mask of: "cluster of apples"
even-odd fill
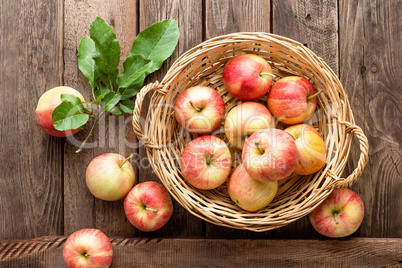
[[[286,178],[293,173],[304,175],[312,174],[324,167],[326,155],[325,143],[315,128],[303,123],[316,111],[318,92],[312,83],[303,77],[289,76],[278,80],[272,85],[274,76],[269,63],[261,57],[253,54],[244,54],[232,57],[223,68],[222,79],[229,94],[244,102],[232,108],[225,116],[225,102],[215,89],[203,86],[195,86],[187,89],[179,95],[175,103],[175,116],[180,125],[190,132],[200,134],[206,134],[193,139],[184,149],[181,160],[181,169],[185,180],[198,189],[209,190],[220,186],[228,179],[228,192],[232,200],[240,207],[249,211],[256,211],[268,205],[274,198],[278,189],[278,181]],[[232,158],[230,150],[225,141],[210,134],[221,126],[223,121],[226,138],[235,148],[241,150],[242,162],[230,175],[232,167]],[[274,116],[278,121],[289,126],[284,130],[275,128]],[[254,101],[267,94],[267,105]]]
[[[151,181],[142,182],[134,186],[136,181],[135,172],[129,160],[132,156],[125,158],[124,156],[114,153],[105,153],[94,158],[87,167],[86,174],[86,184],[89,190],[96,198],[107,201],[116,201],[124,198],[124,209],[127,219],[138,229],[145,232],[155,231],[161,228],[168,222],[172,215],[173,211],[173,203],[167,191],[161,184]],[[92,228],[84,228],[73,233],[69,236],[63,249],[63,258],[68,267],[109,267],[112,261],[113,253],[111,242],[107,236],[100,230]],[[80,129],[61,131],[55,130],[52,119],[52,114],[55,108],[62,102],[61,97],[62,94],[70,94],[76,96],[84,101],[83,96],[76,90],[70,87],[64,86],[58,86],[47,91],[39,98],[36,111],[36,118],[41,129],[50,135],[57,137],[67,137],[76,134]]]

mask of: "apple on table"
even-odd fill
[[[242,54],[234,57],[227,62],[223,69],[222,78],[228,92],[235,97],[242,100],[252,100],[257,99],[265,95],[271,87],[274,75],[268,62],[263,58],[254,54]]]
[[[64,86],[60,86],[51,89],[47,91],[39,98],[36,110],[36,115],[37,121],[41,129],[45,132],[53,136],[58,137],[65,137],[73,135],[80,131],[80,128],[75,129],[73,130],[59,131],[54,128],[52,117],[53,110],[62,103],[61,96],[62,94],[66,94],[73,95],[81,99],[82,102],[84,102],[84,97],[76,90],[70,87]]]
[[[219,127],[224,118],[225,112],[225,104],[221,96],[213,88],[202,86],[194,86],[183,91],[179,96],[174,104],[175,116],[180,125],[188,131],[192,133],[203,134],[209,133]]]
[[[111,243],[108,237],[101,231],[97,229],[86,228],[77,231],[70,235],[66,241],[63,250],[63,258],[68,268],[85,268],[89,267],[94,268],[106,268],[111,265],[113,256],[113,251]]]
[[[317,95],[321,93],[317,91],[313,84],[305,78],[296,76],[288,76],[277,81],[272,87],[268,95],[267,104],[269,109],[273,116],[277,118],[281,122],[290,125],[292,125],[305,122],[316,110],[318,100]]]
[[[243,103],[232,108],[227,115],[225,121],[224,126],[225,134],[230,143],[234,145],[238,149],[242,150],[246,139],[255,132],[262,129],[271,128],[275,128],[275,123],[273,118],[271,114],[267,108],[263,105],[259,103],[247,101]]]
[[[242,154],[242,162],[246,171],[250,174],[251,178],[264,182],[274,182],[287,177],[293,173],[296,168],[299,161],[299,153],[294,140],[290,135],[282,130],[276,129],[264,129],[258,131],[253,134],[246,140]]]
[[[172,215],[173,211],[173,204],[169,194],[165,188],[159,183],[152,181],[148,181],[140,183],[133,187],[124,200],[124,211],[129,221],[138,229],[145,232],[155,231],[163,227],[168,222]]]
[[[182,154],[181,161],[181,169],[185,180],[198,189],[207,190],[213,189],[223,184],[228,177],[232,166],[232,157],[229,149],[224,141],[216,137],[209,135],[198,137],[190,142],[185,148]]]
[[[134,185],[135,181],[135,172],[129,160],[132,156],[126,158],[121,155],[113,153],[108,153],[97,156],[93,159],[87,167],[86,176],[86,184],[91,193],[97,198],[108,201],[115,201],[124,198]]]
[[[312,225],[317,232],[325,236],[333,238],[343,237],[351,235],[358,229],[362,222],[364,217],[364,204],[360,197],[354,191],[344,188],[337,189],[334,189],[328,197],[309,214],[309,219]]]

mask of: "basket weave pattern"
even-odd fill
[[[147,149],[147,155],[154,171],[171,195],[186,209],[195,216],[217,225],[260,232],[278,228],[296,220],[308,214],[336,188],[351,186],[361,174],[368,159],[368,141],[360,127],[356,126],[347,96],[338,78],[322,59],[318,57],[310,50],[299,43],[283,37],[266,33],[236,33],[210,39],[188,51],[175,61],[161,82],[152,83],[144,87],[137,96],[133,119],[134,132]],[[173,106],[179,94],[191,86],[200,85],[213,87],[222,97],[226,105],[226,112],[241,102],[228,93],[222,81],[222,70],[227,61],[234,56],[243,53],[258,54],[269,62],[277,80],[285,76],[294,75],[305,77],[315,84],[316,88],[324,92],[320,94],[317,111],[307,122],[320,132],[325,142],[327,150],[326,164],[321,171],[309,176],[294,175],[279,182],[280,187],[274,200],[265,208],[256,212],[248,212],[236,206],[227,193],[226,183],[217,189],[205,191],[194,188],[184,180],[180,168],[181,154],[185,147],[196,135],[187,132],[176,122]],[[346,165],[351,145],[353,134],[359,139],[361,155],[355,170],[346,178],[340,177]],[[153,93],[146,118],[140,118],[141,110],[145,95],[152,91]],[[239,163],[242,153],[229,144],[235,163]],[[211,134],[227,141],[222,127]],[[266,96],[258,100],[266,105]],[[283,128],[280,123],[277,128]]]

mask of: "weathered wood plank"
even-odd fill
[[[2,175],[0,181],[0,239],[8,239],[29,238],[45,235],[58,235],[63,234],[63,211],[62,207],[63,191],[63,139],[51,137],[40,129],[36,121],[35,111],[38,99],[45,91],[62,84],[63,72],[63,3],[59,1],[51,1],[39,0],[34,3],[25,0],[7,1],[1,0],[0,6],[0,103],[2,114],[0,118],[0,140],[1,144],[0,155],[0,168]]]
[[[338,72],[338,7],[337,0],[322,0],[318,1],[308,0],[298,1],[284,0],[286,1],[273,0],[273,21],[272,32],[295,40],[303,44],[312,50],[317,55],[323,59],[337,74]],[[317,237],[318,235],[312,227],[307,217],[305,217],[282,228],[273,231],[275,237]]]
[[[342,240],[233,240],[211,239],[158,239],[136,238],[111,238],[114,252],[112,267],[224,267],[278,267],[400,267],[402,260],[402,239],[384,239],[358,238]],[[62,251],[66,237],[43,237],[35,240],[6,243],[0,243],[0,267],[64,267]]]
[[[362,176],[352,188],[361,196],[365,205],[365,218],[356,235],[360,236],[381,237],[402,237],[402,204],[399,190],[402,186],[401,168],[402,164],[401,150],[402,138],[400,134],[402,130],[402,86],[402,51],[401,47],[402,33],[402,22],[401,17],[402,1],[340,1],[340,77],[352,105],[356,123],[362,127],[369,140],[369,161]],[[352,150],[349,163],[345,173],[349,174],[356,166],[359,156],[359,152],[356,145],[356,150]]]
[[[140,8],[139,12],[140,16],[140,30],[144,29],[152,24],[165,19],[177,19],[180,31],[180,37],[178,45],[172,56],[164,63],[161,69],[147,78],[145,84],[156,81],[161,81],[172,63],[182,54],[202,41],[202,1],[196,0],[165,0],[161,1],[147,0],[140,0]],[[139,232],[139,236],[163,237],[176,236],[186,237],[193,236],[202,236],[202,221],[185,210],[181,205],[174,201],[174,212],[169,222],[161,229],[152,233]],[[139,182],[152,180],[160,182],[153,171],[147,158],[146,148],[142,147],[139,150]],[[145,119],[149,106],[150,94],[145,98],[141,116]]]
[[[270,29],[271,12],[270,8],[271,2],[270,0],[244,0],[240,1],[234,0],[206,0],[205,15],[205,23],[206,27],[205,31],[207,39],[217,36],[237,32],[249,31],[256,32],[270,32],[271,28]],[[222,227],[207,223],[206,226],[206,233],[207,237],[226,238],[266,238],[271,236],[271,232],[256,233],[248,231],[235,230],[233,229]]]
[[[112,202],[102,201],[92,196],[86,186],[85,179],[86,167],[95,156],[105,153],[117,153],[127,156],[131,153],[136,153],[136,140],[131,128],[131,117],[110,115],[101,119],[96,127],[87,149],[78,154],[74,153],[89,131],[82,131],[73,138],[67,139],[64,164],[65,168],[65,196],[64,200],[65,206],[65,234],[69,234],[79,229],[87,227],[95,227],[100,229],[108,235],[120,235],[131,236],[135,235],[135,229],[126,219],[123,207],[123,200]],[[80,39],[84,36],[89,34],[89,28],[90,24],[96,16],[100,16],[113,27],[121,47],[121,63],[130,52],[132,44],[137,33],[137,1],[122,0],[114,1],[84,1],[72,0],[65,2],[65,73],[64,78],[65,84],[73,87],[82,92],[87,99],[91,99],[91,89],[87,81],[78,69],[76,53]],[[134,159],[131,163],[136,167]]]

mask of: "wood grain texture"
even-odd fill
[[[63,74],[63,41],[63,4],[59,1],[47,1],[43,0],[29,1],[20,0],[12,1],[0,0],[0,104],[1,108],[0,127],[0,168],[1,172],[0,187],[0,239],[32,238],[38,236],[49,234],[63,234],[63,163],[63,139],[52,137],[42,131],[36,121],[35,111],[38,99],[45,91],[62,84]]]
[[[69,234],[79,229],[89,227],[99,228],[108,235],[120,235],[131,236],[135,235],[135,229],[126,219],[123,207],[123,200],[112,202],[103,201],[93,197],[86,186],[85,179],[86,168],[93,158],[104,153],[118,153],[127,157],[130,153],[136,153],[136,140],[131,127],[131,116],[123,116],[108,115],[101,118],[87,147],[79,154],[74,153],[89,131],[82,131],[66,141],[64,162],[65,170],[65,193],[64,197],[65,209],[65,234]],[[90,24],[96,16],[100,16],[113,27],[121,47],[121,64],[128,55],[137,32],[137,1],[125,0],[111,1],[88,1],[70,0],[65,2],[65,35],[64,44],[65,66],[64,80],[66,85],[72,86],[82,92],[86,99],[91,100],[91,89],[87,81],[78,69],[76,52],[81,38],[89,33]],[[135,169],[136,160],[131,161]],[[123,65],[120,64],[120,71]]]
[[[274,34],[278,34],[295,40],[303,44],[312,50],[315,54],[323,59],[333,70],[338,75],[338,7],[337,0],[321,0],[317,1],[311,0],[295,1],[287,0],[283,1],[273,0],[273,24],[272,29]],[[282,228],[273,231],[274,237],[294,237],[298,238],[303,237],[319,237],[318,233],[314,230],[309,221],[308,217],[304,217]]]
[[[365,205],[365,218],[357,234],[358,236],[383,237],[402,237],[402,200],[399,191],[402,186],[402,159],[401,150],[402,138],[400,134],[402,130],[402,76],[402,49],[401,45],[402,35],[402,22],[401,17],[402,1],[373,1],[369,0],[359,1],[346,1],[340,1],[340,78],[349,96],[357,124],[362,127],[369,141],[369,161],[362,176],[352,188],[361,196]],[[358,150],[352,150],[346,173],[351,172],[356,166],[359,156]]]
[[[114,253],[111,267],[203,267],[264,267],[268,266],[273,267],[390,267],[400,267],[402,260],[402,239],[384,239],[358,238],[342,240],[237,240],[207,239],[172,239],[123,238],[113,237],[111,239]],[[66,237],[43,237],[29,241],[20,241],[0,243],[0,267],[64,267],[62,252]]]
[[[145,84],[162,80],[170,65],[182,54],[202,41],[202,1],[196,0],[140,0],[140,21],[139,25],[141,30],[159,21],[166,19],[175,19],[178,21],[180,32],[179,42],[171,57],[167,59],[160,70],[148,76],[146,80]],[[174,206],[174,213],[168,223],[161,229],[152,233],[139,232],[138,236],[165,237],[171,236],[190,237],[196,237],[202,235],[203,224],[201,220],[191,214],[173,200]],[[145,148],[141,147],[139,150],[139,161],[138,166],[139,178],[139,182],[150,181],[150,180],[160,182],[150,166]],[[149,105],[151,95],[150,94],[144,99],[144,103],[141,116],[145,119],[148,109],[152,109]]]
[[[205,15],[205,23],[206,27],[205,31],[206,35],[206,39],[221,35],[237,32],[249,31],[254,32],[270,32],[271,28],[270,22],[271,18],[270,0],[260,0],[256,1],[252,0],[243,0],[239,1],[235,0],[206,0]],[[266,238],[271,237],[271,231],[261,233],[257,233],[249,231],[237,230],[206,223],[206,237],[225,238]]]

